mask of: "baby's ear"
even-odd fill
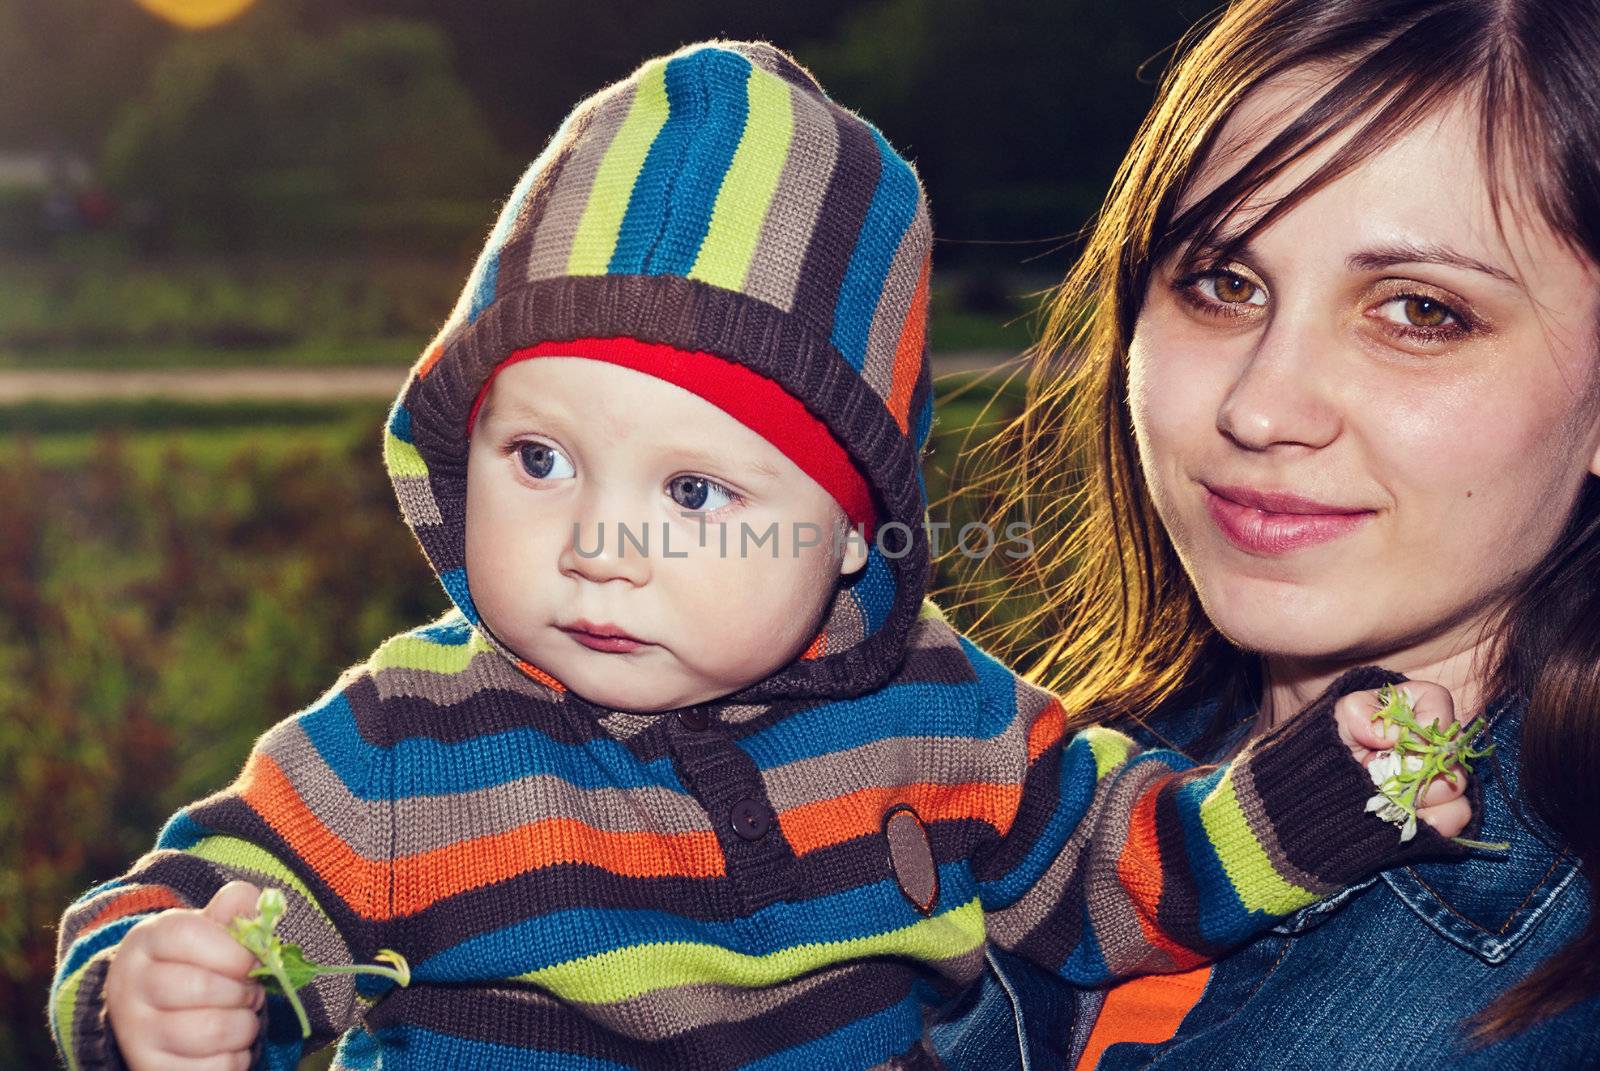
[[[868,555],[868,544],[864,536],[845,520],[841,520],[840,524],[844,526],[845,536],[843,552],[840,565],[840,576],[847,576],[858,572],[865,566]]]

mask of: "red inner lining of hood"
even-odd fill
[[[650,375],[685,389],[723,410],[779,449],[838,502],[852,524],[862,526],[869,541],[874,533],[877,513],[868,484],[828,428],[797,399],[772,380],[744,366],[714,354],[622,337],[548,341],[512,352],[490,372],[474,401],[466,424],[469,437],[493,381],[502,369],[518,362],[544,356],[576,357],[604,361]]]

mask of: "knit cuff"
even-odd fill
[[[62,1024],[63,1042],[73,1057],[69,1064],[84,1071],[129,1071],[115,1038],[105,1000],[104,986],[108,970],[114,955],[113,951],[93,958],[85,968],[78,987],[74,1004],[76,1010],[71,1024]]]
[[[1370,665],[1348,670],[1297,715],[1255,741],[1236,762],[1233,774],[1239,801],[1253,825],[1270,835],[1269,851],[1287,865],[1287,877],[1321,895],[1349,885],[1373,873],[1420,858],[1464,857],[1468,850],[1419,821],[1411,841],[1401,842],[1399,828],[1365,809],[1376,790],[1367,771],[1341,739],[1332,711],[1336,701],[1347,694],[1405,681],[1406,676]]]

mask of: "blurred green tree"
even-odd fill
[[[452,45],[432,24],[408,20],[375,19],[317,34],[305,28],[291,5],[261,7],[222,29],[176,40],[155,65],[146,93],[125,105],[106,141],[102,158],[104,178],[125,198],[147,200],[185,246],[219,246],[226,249],[370,238],[425,244],[452,241],[475,229],[509,170],[476,105],[453,73]]]

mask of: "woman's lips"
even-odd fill
[[[1371,511],[1322,514],[1308,513],[1274,513],[1237,503],[1206,488],[1205,495],[1207,509],[1217,526],[1233,544],[1248,553],[1274,555],[1285,554],[1304,547],[1326,542],[1355,531],[1375,514]]]

